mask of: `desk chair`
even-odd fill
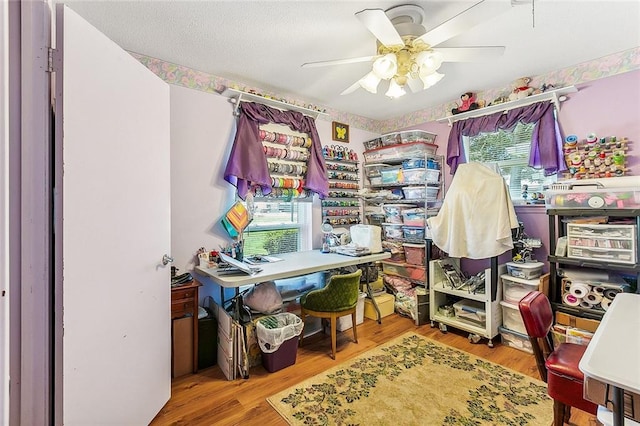
[[[348,274],[331,276],[329,282],[324,288],[310,291],[301,297],[301,316],[303,324],[307,315],[330,320],[332,351],[332,357],[335,361],[336,353],[336,334],[337,318],[351,314],[353,327],[354,342],[357,343],[356,315],[356,306],[358,301],[360,278],[362,274],[362,270],[357,270],[356,272]],[[304,329],[298,344],[302,345]]]
[[[568,343],[563,343],[554,349],[550,333],[553,323],[553,312],[548,298],[542,293],[538,291],[531,291],[519,303],[519,309],[535,355],[538,370],[541,377],[547,384],[548,394],[554,401],[554,426],[560,426],[569,421],[571,414],[571,407],[575,407],[591,414],[595,415],[597,411],[597,405],[583,398],[583,387],[584,377],[578,366],[580,360],[586,349],[586,346]]]

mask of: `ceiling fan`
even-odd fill
[[[386,95],[392,98],[396,98],[406,93],[405,87],[409,87],[413,93],[429,88],[445,76],[437,71],[443,62],[467,62],[492,59],[504,54],[505,46],[465,47],[436,47],[441,43],[482,22],[486,21],[509,9],[511,5],[510,1],[482,0],[429,31],[422,25],[425,15],[424,10],[418,5],[400,5],[386,10],[378,9],[366,9],[354,14],[360,21],[377,39],[377,51],[375,55],[363,57],[304,63],[301,67],[317,67],[373,61],[371,71],[341,93],[341,95],[349,94],[361,87],[374,94],[381,80],[389,80],[389,87]]]

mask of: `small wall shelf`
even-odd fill
[[[231,102],[235,104],[234,109],[234,115],[238,115],[238,110],[240,103],[244,101],[255,102],[281,109],[292,111],[296,111],[315,118],[319,116],[329,116],[329,114],[312,109],[291,104],[285,102],[246,92],[230,88],[226,88],[221,94],[221,95],[229,98]]]
[[[505,112],[515,108],[526,106],[537,102],[550,101],[554,103],[557,111],[560,111],[560,102],[565,100],[564,95],[577,92],[575,85],[548,91],[536,95],[532,95],[525,98],[496,105],[489,106],[466,112],[455,115],[448,116],[437,120],[439,122],[448,122],[450,126],[454,122],[470,118],[483,116],[492,114],[496,112]]]

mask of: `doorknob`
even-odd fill
[[[172,263],[174,260],[173,258],[166,254],[164,254],[162,260],[162,264],[166,266],[168,263]]]

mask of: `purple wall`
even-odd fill
[[[563,135],[574,134],[583,139],[592,132],[599,136],[609,136],[626,137],[630,140],[628,155],[629,175],[640,176],[640,118],[640,71],[637,70],[577,85],[578,92],[568,95],[567,101],[563,102],[558,117]],[[530,236],[542,239],[543,247],[534,251],[534,256],[539,260],[545,262],[544,272],[549,270],[547,259],[549,243],[548,232],[548,219],[544,206],[517,206],[516,211],[519,221],[524,223],[526,233]],[[431,122],[412,127],[436,133],[438,136],[436,141],[439,146],[438,153],[445,154],[450,129],[448,125],[435,122]],[[463,259],[462,267],[465,272],[472,274],[489,267],[489,261]],[[448,168],[445,173],[445,184],[449,185],[451,178]],[[509,260],[510,254],[500,256],[500,264]]]

